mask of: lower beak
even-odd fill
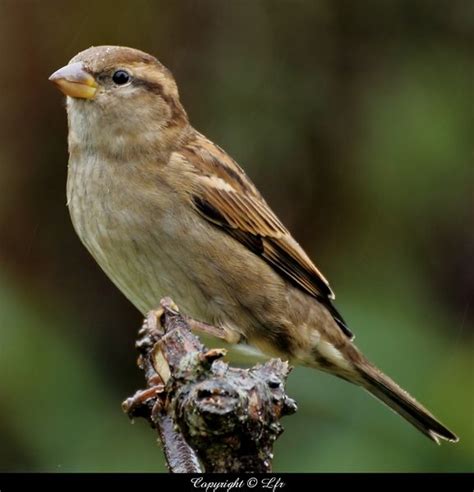
[[[66,95],[75,98],[92,99],[95,95],[98,85],[94,77],[85,70],[83,64],[80,62],[76,62],[65,66],[52,74],[49,78],[49,80],[56,84],[61,91]]]

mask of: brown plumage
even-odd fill
[[[193,128],[180,101],[176,84],[170,72],[153,57],[137,50],[119,47],[96,47],[79,54],[50,78],[68,97],[69,146],[68,203],[74,227],[82,241],[109,277],[142,312],[155,308],[161,296],[170,295],[186,313],[201,321],[219,326],[229,342],[255,346],[262,352],[326,371],[364,388],[388,405],[431,439],[456,441],[457,437],[410,396],[370,363],[353,344],[350,330],[332,303],[334,295],[326,279],[270,208],[242,169],[222,150]]]

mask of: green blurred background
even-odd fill
[[[153,434],[143,421],[131,426],[119,403],[144,383],[135,363],[134,339],[142,318],[92,261],[73,232],[65,202],[67,134],[63,99],[46,78],[77,52],[95,44],[131,45],[154,54],[175,73],[184,103],[195,126],[234,156],[246,169],[270,203],[331,282],[337,294],[337,304],[357,336],[357,343],[368,355],[461,436],[460,444],[437,447],[362,391],[324,374],[298,367],[289,378],[287,392],[299,402],[299,413],[284,420],[285,431],[275,448],[275,471],[474,471],[473,325],[474,257],[474,108],[474,1],[257,1],[52,1],[0,0],[0,279],[0,471],[164,471],[163,460]]]

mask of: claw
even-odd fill
[[[178,307],[170,297],[166,297],[161,300],[160,305],[160,309],[164,311],[165,310],[169,310],[175,313],[179,313],[179,309]]]
[[[133,396],[126,399],[122,404],[122,408],[124,412],[131,416],[141,407],[147,403],[151,399],[155,398],[163,392],[164,388],[163,384],[157,384],[157,385],[146,389],[137,391]]]
[[[204,353],[203,352],[200,356],[201,360],[205,360],[210,363],[211,363],[215,360],[219,359],[223,357],[227,354],[227,350],[225,349],[213,348]]]

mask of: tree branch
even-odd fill
[[[143,417],[158,431],[169,469],[173,472],[201,472],[199,460],[207,472],[271,472],[273,444],[283,430],[279,421],[281,417],[296,412],[296,403],[285,395],[283,386],[290,370],[288,363],[275,358],[265,364],[246,369],[232,368],[220,360],[227,352],[223,349],[206,349],[191,331],[191,327],[201,326],[219,336],[219,328],[196,322],[181,314],[171,299],[165,297],[160,304],[160,309],[149,313],[139,334],[140,338],[136,344],[140,354],[138,364],[145,374],[148,388],[139,391],[123,403],[123,408],[130,418]]]

